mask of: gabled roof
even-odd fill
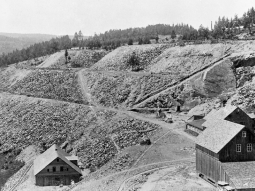
[[[204,118],[204,119],[209,120],[222,119],[222,120],[226,118],[228,116],[236,109],[237,109],[237,107],[232,105],[228,105],[224,107],[223,107],[218,110],[213,110],[207,114]]]
[[[78,162],[78,156],[71,155],[73,156],[66,156],[66,157],[69,161],[73,160],[77,160]]]
[[[66,158],[67,157],[71,157],[71,155],[62,150],[62,149],[55,144],[50,147],[50,148],[40,155],[34,160],[34,175],[38,174],[41,171],[54,160],[57,158],[59,158],[61,159],[71,167],[79,173],[82,174],[80,169]]]
[[[210,150],[214,152],[215,153],[217,153],[228,143],[244,128],[244,125],[242,125],[225,120],[221,120],[220,119],[216,120],[211,120],[207,121],[202,125],[207,128],[198,136],[195,143]]]

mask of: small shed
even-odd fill
[[[197,119],[199,120],[195,120],[186,122],[186,129],[189,130],[190,130],[196,133],[197,135],[201,133],[201,132],[206,128],[201,125],[205,122],[205,119]]]
[[[82,175],[81,171],[77,165],[78,165],[78,158],[77,156],[73,156],[67,153],[55,144],[50,147],[50,148],[40,155],[34,160],[34,172],[36,183],[36,185],[41,186],[56,186],[61,184],[66,185],[70,185],[72,181],[77,182],[78,182],[80,178]]]

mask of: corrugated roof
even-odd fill
[[[186,123],[192,126],[196,127],[201,130],[205,129],[202,127],[202,125],[205,121],[205,119],[201,119],[197,120],[194,120]]]
[[[207,128],[197,137],[196,141],[196,145],[197,144],[210,150],[214,152],[214,153],[218,153],[225,145],[241,131],[244,127],[244,125],[242,125],[225,120],[215,119],[217,120],[209,120],[202,124]]]
[[[255,161],[250,161],[248,162],[236,162],[226,163],[222,163],[223,168],[226,172],[230,178],[230,179],[234,184],[237,189],[246,188],[255,188]]]
[[[72,156],[71,155],[62,150],[62,149],[55,144],[50,147],[50,148],[40,155],[34,160],[34,175],[38,174],[41,170],[42,170],[54,160],[57,158],[59,158],[66,162],[67,164],[79,173],[82,174],[80,169],[66,158],[66,156],[68,157]]]

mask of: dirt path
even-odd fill
[[[93,180],[93,182],[102,181],[113,178],[113,177],[121,175],[129,172],[133,172],[138,171],[137,173],[126,178],[120,185],[118,191],[124,186],[127,181],[133,177],[137,176],[138,174],[142,174],[149,170],[146,168],[153,167],[148,171],[155,170],[161,168],[168,167],[172,165],[176,165],[176,163],[181,162],[194,162],[195,160],[194,156],[189,158],[185,158],[177,160],[173,160],[160,162],[152,163],[129,169],[114,173],[99,179]],[[74,185],[69,187],[70,188],[65,189],[65,191],[70,190],[76,190],[76,188],[83,183],[85,182],[83,181]],[[140,169],[143,172],[139,172]]]
[[[169,164],[168,166],[156,167],[149,170],[144,171],[131,176],[124,180],[120,186],[118,190],[119,191],[125,191],[123,190],[125,187],[125,185],[128,181],[137,176],[143,174],[147,172],[149,172],[157,170],[164,168],[168,168],[169,166]],[[176,163],[181,162],[189,162],[194,160],[194,158],[183,158],[185,159],[175,160],[169,161],[168,163],[170,162],[170,166],[173,166],[174,165],[175,167]],[[155,163],[142,166],[137,168],[137,169],[142,168],[146,166],[149,166],[159,164],[163,164],[167,162],[158,162],[160,163]],[[129,171],[133,170],[135,169],[132,169]]]
[[[114,71],[108,70],[110,71],[104,70],[93,70],[87,69],[87,72],[97,73],[101,73],[109,75],[130,75],[138,77],[149,76],[158,76],[163,77],[169,75],[171,74],[169,73],[158,73],[144,72],[140,72],[124,71]]]
[[[44,62],[37,66],[37,68],[45,68],[49,67],[57,62],[57,61],[60,57],[64,55],[64,52],[58,52],[56,53],[55,53],[45,60]]]
[[[195,137],[186,133],[178,128],[176,128],[176,123],[172,123],[170,124],[160,120],[154,119],[156,118],[150,118],[139,115],[138,114],[134,112],[128,111],[127,113],[128,115],[133,117],[134,118],[149,122],[155,124],[160,125],[160,126],[171,130],[176,133],[185,137],[193,141],[195,141]]]

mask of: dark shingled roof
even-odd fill
[[[201,119],[197,120],[194,120],[186,123],[197,128],[201,130],[203,130],[202,124],[205,122],[205,119]]]
[[[237,189],[246,188],[255,188],[255,161],[250,161],[248,162],[236,162],[226,163],[222,163],[224,169]]]
[[[203,123],[203,126],[207,128],[201,133],[199,135],[196,140],[196,144],[197,144],[214,152],[215,153],[217,153],[241,131],[245,126],[225,120],[221,120],[217,119],[219,120],[210,120]]]
[[[74,164],[67,159],[68,157],[71,158],[72,158],[72,156],[64,151],[59,147],[55,144],[50,147],[50,148],[40,155],[34,160],[34,175],[36,175],[41,171],[54,160],[57,158],[63,159],[62,160],[76,171],[81,174],[82,174],[80,169]],[[74,158],[76,158],[75,156]]]

